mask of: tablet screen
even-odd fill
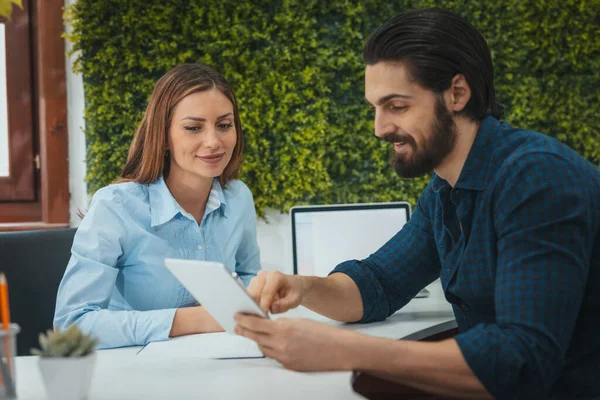
[[[235,322],[233,318],[236,313],[246,313],[268,318],[264,312],[247,292],[236,280],[231,273],[221,262],[175,259],[169,259],[165,259],[165,265],[188,291],[227,332],[234,334]]]

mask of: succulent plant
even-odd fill
[[[92,336],[84,334],[76,324],[73,324],[62,332],[59,327],[54,330],[49,329],[45,334],[40,332],[39,339],[40,349],[31,349],[32,354],[44,357],[83,357],[93,352],[98,344],[98,340]]]

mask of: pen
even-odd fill
[[[231,272],[232,276],[243,289],[246,289],[245,286],[240,278],[236,272]]]
[[[10,325],[10,312],[8,298],[8,290],[6,277],[4,273],[0,273],[0,302],[2,325],[2,330],[8,330]]]

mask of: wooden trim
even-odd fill
[[[5,24],[6,42],[6,77],[8,101],[8,138],[9,160],[9,176],[0,178],[0,200],[7,201],[34,201],[36,197],[36,189],[34,163],[34,142],[33,101],[31,65],[31,21],[29,9],[29,0],[22,1],[23,9],[13,6],[12,19],[8,21],[2,17],[0,22]]]
[[[64,0],[34,0],[34,48],[36,72],[36,85],[38,100],[38,116],[41,170],[41,201],[42,221],[47,224],[68,223],[69,219],[68,145],[67,112],[65,60],[65,44],[62,35],[64,31],[62,15]]]
[[[41,202],[0,202],[0,222],[5,223],[31,222],[36,221],[41,221]]]
[[[458,328],[450,328],[450,329],[437,333],[431,335],[420,340],[420,341],[431,342],[441,341],[455,337],[459,332]]]
[[[33,138],[32,154],[39,147],[40,169],[34,180],[34,201],[0,202],[0,223],[9,223],[0,228],[15,230],[61,228],[68,225],[69,219],[68,143],[65,60],[65,43],[62,37],[63,29],[62,11],[64,5],[62,0],[24,0],[22,4],[30,9],[28,13],[31,30],[30,41],[31,58],[28,65],[24,65],[21,72],[31,71],[31,120],[33,132],[30,136]],[[19,14],[19,9],[15,8],[13,18]],[[33,160],[31,156],[29,165],[33,168]]]
[[[0,223],[0,232],[11,231],[39,230],[64,229],[70,226],[67,224],[46,224],[42,222],[32,222],[28,223]]]
[[[353,371],[351,379],[351,384],[355,392],[370,400],[450,400],[446,397],[435,395],[385,378],[377,375],[364,372]]]

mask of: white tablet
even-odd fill
[[[166,258],[165,265],[198,302],[205,307],[209,314],[214,317],[227,332],[233,334],[236,323],[233,318],[236,313],[252,314],[267,318],[268,317],[254,300],[236,280],[228,269],[222,263],[193,260],[174,259]]]

